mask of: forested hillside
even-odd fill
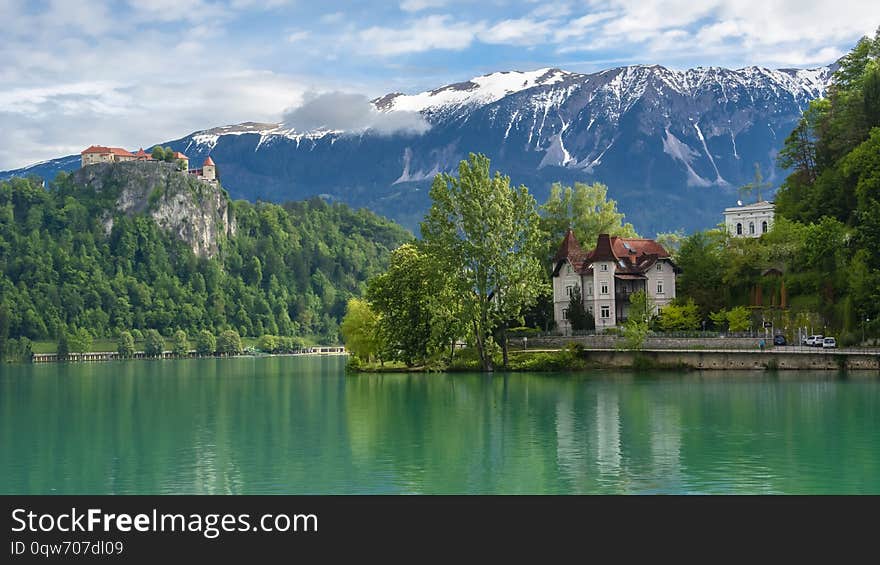
[[[759,314],[774,319],[776,328],[812,327],[815,331],[837,331],[845,344],[880,335],[880,149],[880,31],[873,38],[863,38],[851,52],[841,59],[826,97],[812,102],[780,152],[780,165],[791,172],[775,197],[777,218],[772,232],[758,239],[729,239],[719,232],[698,233],[685,240],[677,259],[682,269],[678,296],[694,298],[705,316],[719,308],[739,305],[765,307]]]
[[[362,295],[364,280],[384,269],[389,252],[413,236],[401,227],[370,212],[317,199],[280,205],[239,201],[229,203],[236,228],[216,241],[219,253],[199,257],[187,243],[145,213],[122,212],[115,192],[76,182],[74,176],[61,174],[45,187],[38,177],[0,182],[0,352],[6,341],[23,337],[34,340],[54,339],[86,329],[94,337],[113,337],[123,330],[155,329],[167,336],[179,328],[193,335],[197,330],[236,330],[245,337],[265,334],[312,336],[323,342],[335,342],[348,297]],[[148,208],[164,197],[159,186],[148,195]]]

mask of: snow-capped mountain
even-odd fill
[[[810,101],[823,95],[831,79],[832,67],[804,70],[751,67],[735,70],[713,67],[678,71],[659,66],[639,65],[583,74],[548,68],[527,72],[497,72],[417,94],[392,93],[371,101],[376,111],[393,118],[395,112],[419,113],[431,126],[424,134],[318,129],[300,132],[283,124],[247,123],[204,130],[166,144],[189,155],[194,163],[210,154],[218,165],[224,186],[236,197],[279,201],[321,195],[370,208],[415,228],[428,206],[427,188],[436,173],[453,170],[471,151],[488,154],[494,167],[511,176],[514,183],[526,184],[541,202],[553,182],[602,181],[640,232],[650,235],[660,230],[705,228],[719,222],[721,209],[736,200],[736,188],[751,180],[757,162],[769,181],[778,184],[785,175],[776,166],[775,155]],[[78,166],[78,161],[55,161],[27,169],[0,174],[0,178],[21,172],[38,173]]]

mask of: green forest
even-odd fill
[[[180,329],[192,337],[206,330],[217,336],[229,329],[243,336],[296,336],[320,343],[338,343],[338,326],[349,298],[363,294],[365,281],[385,268],[390,251],[413,238],[403,227],[365,210],[354,210],[342,204],[315,199],[281,205],[235,201],[230,204],[238,227],[235,235],[220,242],[220,253],[214,258],[197,257],[185,243],[162,230],[150,216],[115,213],[115,196],[73,183],[72,176],[63,173],[45,186],[40,178],[16,178],[0,183],[0,355],[13,356],[27,347],[27,340],[115,339],[128,330],[137,335],[153,329],[170,338]],[[114,214],[111,232],[105,234],[104,223],[109,212]]]

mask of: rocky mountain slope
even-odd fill
[[[432,126],[424,133],[381,134],[373,131],[344,131],[322,128],[301,132],[282,124],[247,123],[196,132],[166,145],[186,153],[196,162],[210,154],[217,163],[224,184],[234,198],[285,200],[321,195],[374,210],[415,228],[428,206],[427,189],[435,173],[454,170],[470,151],[486,153],[496,167],[527,186],[543,201],[552,182],[602,181],[638,230],[649,235],[661,230],[705,228],[719,222],[721,209],[737,200],[736,188],[751,180],[757,162],[770,182],[778,184],[784,176],[776,167],[776,153],[810,101],[823,95],[831,79],[832,67],[807,70],[751,67],[735,70],[712,67],[678,71],[655,65],[621,67],[586,75],[555,69],[494,73],[418,94],[392,93],[372,101],[379,112],[416,111]],[[23,173],[49,174],[68,165],[59,159],[21,171],[0,173],[0,177]]]

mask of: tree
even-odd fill
[[[506,327],[510,320],[520,317],[524,309],[533,304],[547,282],[544,271],[538,259],[541,242],[537,205],[525,186],[510,188],[510,178],[497,173],[491,177],[489,158],[471,153],[468,160],[460,162],[458,178],[446,173],[436,176],[429,193],[432,203],[421,229],[426,247],[437,268],[450,275],[457,298],[461,301],[464,319],[471,325],[483,370],[493,370],[493,362],[487,347],[490,336],[497,333],[501,342],[505,366],[507,362]]]
[[[128,358],[134,355],[135,350],[134,339],[132,335],[129,331],[121,331],[117,341],[117,352],[121,358]]]
[[[727,303],[727,286],[723,284],[725,266],[730,262],[725,260],[724,245],[725,235],[717,230],[706,232],[697,232],[685,238],[677,255],[676,263],[681,269],[681,273],[676,278],[677,295],[692,299],[697,305],[702,315],[706,315],[720,303]]]
[[[152,158],[159,161],[165,161],[165,149],[157,145],[152,149],[151,154]]]
[[[173,334],[171,350],[174,355],[180,357],[187,356],[189,352],[189,344],[186,332],[183,330],[178,330]]]
[[[601,233],[607,233],[613,236],[628,237],[639,237],[631,223],[625,223],[625,215],[617,211],[617,201],[607,198],[607,186],[597,182],[590,185],[576,181],[573,187],[554,183],[551,187],[550,194],[547,200],[541,207],[541,229],[545,232],[548,243],[543,251],[542,261],[549,262],[569,227],[573,230],[578,241],[590,248]]]
[[[374,312],[367,301],[360,299],[353,298],[348,301],[346,313],[340,328],[348,351],[359,359],[368,362],[375,356],[380,355],[385,346],[380,332],[378,315]]]
[[[377,320],[376,331],[380,341],[385,344],[394,357],[403,360],[409,367],[418,361],[424,361],[435,348],[449,345],[448,339],[456,337],[455,328],[449,328],[448,324],[461,318],[457,316],[451,319],[445,316],[445,312],[457,305],[455,293],[448,292],[447,286],[452,284],[444,271],[438,268],[436,262],[416,245],[406,244],[393,251],[387,271],[369,280],[366,297]],[[445,297],[441,302],[436,297]]]
[[[71,351],[82,354],[91,350],[93,339],[89,331],[85,328],[79,328],[68,337]]]
[[[165,343],[164,339],[158,331],[154,329],[150,329],[145,332],[145,342],[144,349],[146,357],[159,357],[163,352],[165,347]]]
[[[60,360],[68,360],[70,353],[70,347],[67,332],[62,330],[60,334],[58,343],[57,348],[57,358]]]
[[[242,344],[240,336],[238,332],[234,330],[226,330],[222,332],[217,340],[217,351],[222,354],[231,355],[239,355],[242,351]]]
[[[727,314],[728,327],[731,332],[741,332],[749,330],[751,327],[751,312],[745,306],[737,306],[729,311]]]
[[[641,350],[650,330],[650,323],[654,316],[654,305],[652,299],[645,291],[641,290],[631,294],[629,298],[630,306],[628,312],[626,321],[623,328],[623,334],[625,341],[626,348],[634,350]]]
[[[714,328],[719,331],[725,331],[728,326],[728,312],[724,307],[718,311],[709,313],[709,317],[712,322]]]
[[[575,285],[572,290],[568,307],[568,319],[571,325],[572,330],[578,331],[583,330],[590,330],[595,328],[595,321],[592,315],[588,314],[584,306],[579,285]]]
[[[267,353],[274,353],[279,349],[280,343],[279,339],[273,335],[266,334],[260,337],[258,341],[257,348],[261,351]]]
[[[692,299],[688,299],[682,303],[668,305],[663,308],[662,313],[659,318],[659,324],[661,329],[666,332],[673,331],[689,331],[699,329],[701,320],[698,307]]]
[[[217,343],[213,334],[208,330],[201,330],[198,334],[196,340],[196,351],[198,355],[203,356],[213,355],[217,348]]]

